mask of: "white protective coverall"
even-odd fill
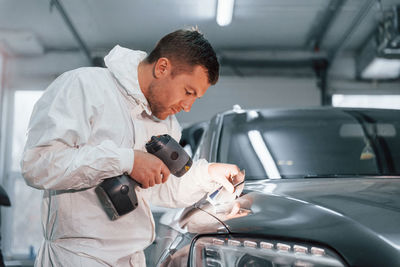
[[[137,73],[138,64],[145,58],[146,53],[116,46],[105,58],[106,68],[81,68],[64,73],[49,86],[34,108],[28,131],[28,137],[21,163],[23,175],[28,185],[44,190],[42,206],[42,220],[44,239],[36,260],[35,266],[145,266],[144,250],[155,238],[154,222],[148,203],[166,207],[183,207],[191,205],[218,186],[208,174],[208,163],[204,160],[195,162],[189,172],[179,179],[171,175],[166,183],[146,189],[136,189],[139,205],[134,211],[113,221],[108,218],[99,201],[94,189],[103,179],[117,176],[125,172],[131,173],[134,160],[134,149],[145,151],[145,144],[152,136],[167,133],[177,140],[181,139],[180,127],[175,117],[170,115],[164,122],[153,118],[147,101],[139,87]]]

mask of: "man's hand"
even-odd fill
[[[170,174],[170,172],[166,165],[157,157],[149,153],[138,150],[134,150],[134,163],[132,171],[130,174],[131,177],[139,183],[140,183],[142,188],[146,188],[154,186],[156,184],[160,184],[166,182]]]
[[[211,163],[209,166],[208,170],[209,174],[214,180],[216,182],[222,185],[229,193],[233,193],[234,189],[231,178],[239,173],[240,169],[235,165],[231,164],[217,163]]]

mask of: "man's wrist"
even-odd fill
[[[194,180],[195,184],[201,188],[206,192],[208,192],[213,191],[216,186],[218,186],[218,184],[212,181],[212,178],[209,173],[209,166],[213,163],[209,163],[206,159],[200,159],[194,163],[192,169],[194,166],[195,170],[194,169],[196,179]]]

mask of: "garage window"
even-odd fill
[[[351,107],[372,108],[395,109],[400,109],[400,95],[350,95],[334,94],[332,97],[332,105],[338,107]]]
[[[42,95],[43,91],[27,90],[6,90],[5,98],[3,99],[3,103],[7,102],[5,130],[6,145],[5,143],[5,177],[3,184],[10,198],[12,207],[2,208],[2,235],[3,251],[6,261],[6,265],[15,261],[12,260],[33,260],[36,254],[42,240],[42,236],[40,208],[42,195],[42,191],[27,186],[21,174],[20,165],[21,156],[26,139],[26,132],[33,107],[38,98]]]

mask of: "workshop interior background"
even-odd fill
[[[210,0],[120,0],[116,1],[98,0],[18,0],[0,0],[0,182],[10,198],[11,207],[1,207],[1,236],[2,250],[7,266],[32,266],[42,239],[40,220],[41,192],[28,187],[21,176],[19,162],[25,139],[26,129],[34,103],[50,83],[63,72],[85,66],[101,66],[104,55],[117,44],[129,48],[150,52],[157,40],[167,33],[183,27],[198,26],[216,50],[221,66],[220,81],[208,91],[206,95],[195,103],[190,113],[182,112],[176,116],[183,127],[210,119],[215,113],[231,109],[235,103],[244,108],[335,106],[356,106],[400,109],[400,0],[232,0],[225,2],[228,18],[218,18],[218,7],[223,8],[224,1]],[[162,209],[154,207],[155,217],[159,219]]]

